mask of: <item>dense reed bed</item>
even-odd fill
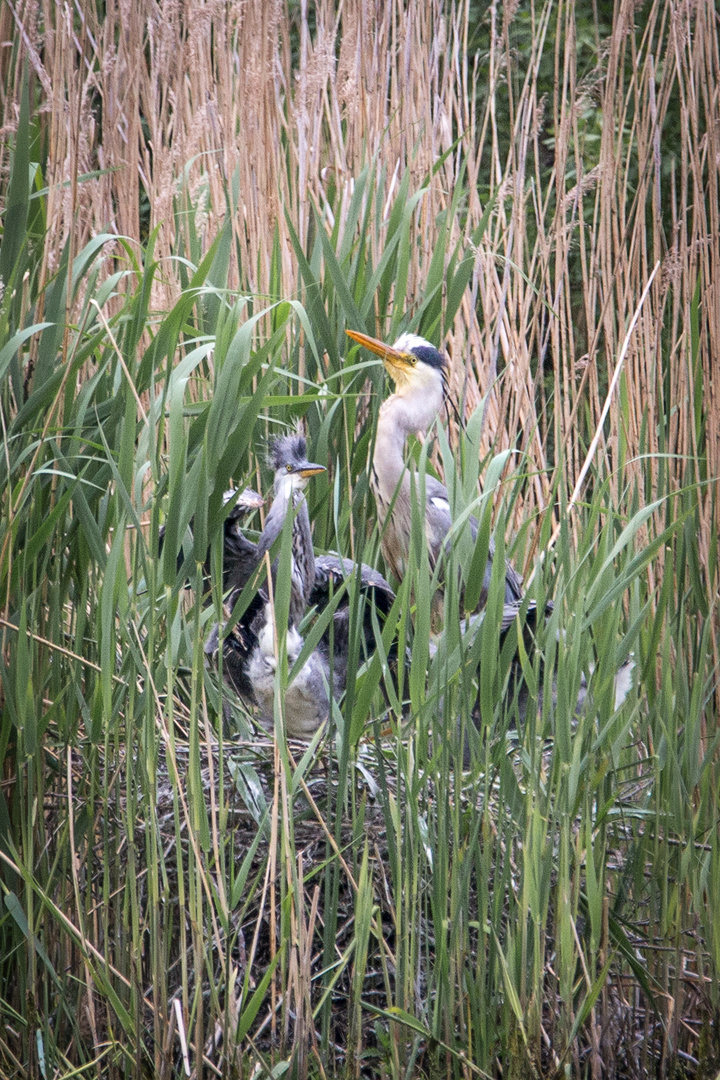
[[[720,69],[717,14],[709,1],[592,4],[290,3],[3,3],[0,300],[1,500],[0,1075],[17,1076],[577,1076],[715,1075],[720,1066],[720,857],[717,714],[720,421],[715,358],[720,348]],[[261,732],[204,659],[203,641],[222,604],[217,572],[210,607],[197,602],[207,550],[220,565],[224,491],[232,480],[268,492],[267,437],[302,421],[315,459],[329,465],[308,492],[316,545],[382,567],[367,468],[383,385],[381,368],[347,344],[346,327],[386,338],[410,328],[449,350],[453,407],[414,459],[449,484],[457,519],[471,507],[482,525],[475,547],[459,526],[445,579],[470,583],[490,534],[524,574],[530,598],[555,607],[532,646],[500,639],[502,580],[493,581],[484,620],[465,632],[460,589],[447,588],[444,632],[430,635],[433,589],[420,520],[415,522],[409,570],[368,662],[360,655],[359,598],[348,583],[352,611],[348,691],[310,747],[284,740],[281,697],[292,673],[281,653],[275,733]],[[613,674],[632,657],[632,692],[616,708]],[[288,575],[280,570],[275,604],[288,609]]]

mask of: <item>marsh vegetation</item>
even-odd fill
[[[55,4],[0,3],[2,109],[0,299],[1,497],[0,1075],[23,1077],[228,1076],[712,1076],[720,1067],[720,802],[718,798],[718,624],[720,265],[720,70],[717,14],[710,0],[591,3],[292,2]],[[392,341],[403,329],[421,333],[450,353],[452,410],[413,458],[448,484],[457,518],[472,507],[482,526],[475,547],[461,531],[447,565],[444,632],[431,636],[432,578],[418,518],[407,572],[369,661],[362,654],[356,593],[345,694],[310,745],[284,740],[281,692],[293,672],[280,662],[274,738],[259,729],[204,657],[203,640],[221,612],[222,495],[232,481],[268,493],[267,439],[302,421],[313,459],[329,467],[308,489],[315,545],[383,569],[367,469],[383,386],[382,366],[348,345],[346,327]],[[460,583],[482,562],[491,529],[541,611],[555,604],[528,651],[517,638],[500,647],[501,572],[493,582],[481,630],[463,637]],[[632,655],[634,688],[617,710],[613,674]],[[208,550],[214,567],[212,604],[198,602]],[[520,722],[513,650],[518,647],[527,707]],[[287,610],[287,576],[279,572],[276,603]]]

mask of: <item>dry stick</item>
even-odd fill
[[[175,997],[173,1003],[181,1049],[184,1069],[187,1076],[191,1075],[190,1063],[188,1052],[188,1048],[182,1014],[182,1009],[179,998]]]
[[[101,666],[80,655],[75,653],[70,650],[55,643],[26,628],[26,636],[50,649],[59,653],[72,660],[75,660],[97,672],[102,673]],[[15,632],[20,632],[20,627],[0,616],[0,625]],[[127,686],[126,681],[114,674],[110,676],[115,682],[122,686]]]
[[[95,299],[91,297],[90,302],[96,309],[99,317],[115,351],[121,366],[125,374],[144,422],[147,424],[147,415],[125,362],[124,358],[117,344],[116,340],[108,323],[99,305]]]
[[[571,512],[577,503],[584,480],[590,466],[601,437],[603,425],[608,413],[615,388],[619,379],[629,346],[630,341],[641,311],[660,264],[659,260],[655,265],[643,291],[641,298],[635,310],[622,345],[619,357],[609,388],[597,428],[567,507],[567,515]],[[553,548],[562,527],[562,522],[558,521],[551,536],[548,546],[548,550]],[[530,575],[527,583],[528,587],[534,578],[538,563]]]
[[[21,37],[31,64],[48,98],[52,99],[53,93],[52,82],[43,64],[39,54],[32,42],[23,20],[19,15],[12,1],[7,0],[7,5],[11,12]]]

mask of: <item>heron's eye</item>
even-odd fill
[[[286,466],[286,471],[289,473],[293,472],[292,471],[292,466],[289,462]]]

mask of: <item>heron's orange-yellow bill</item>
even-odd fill
[[[346,329],[346,333],[351,339],[374,353],[384,359],[388,358],[390,359],[401,360],[405,358],[405,354],[391,346],[379,340],[362,333]]]

